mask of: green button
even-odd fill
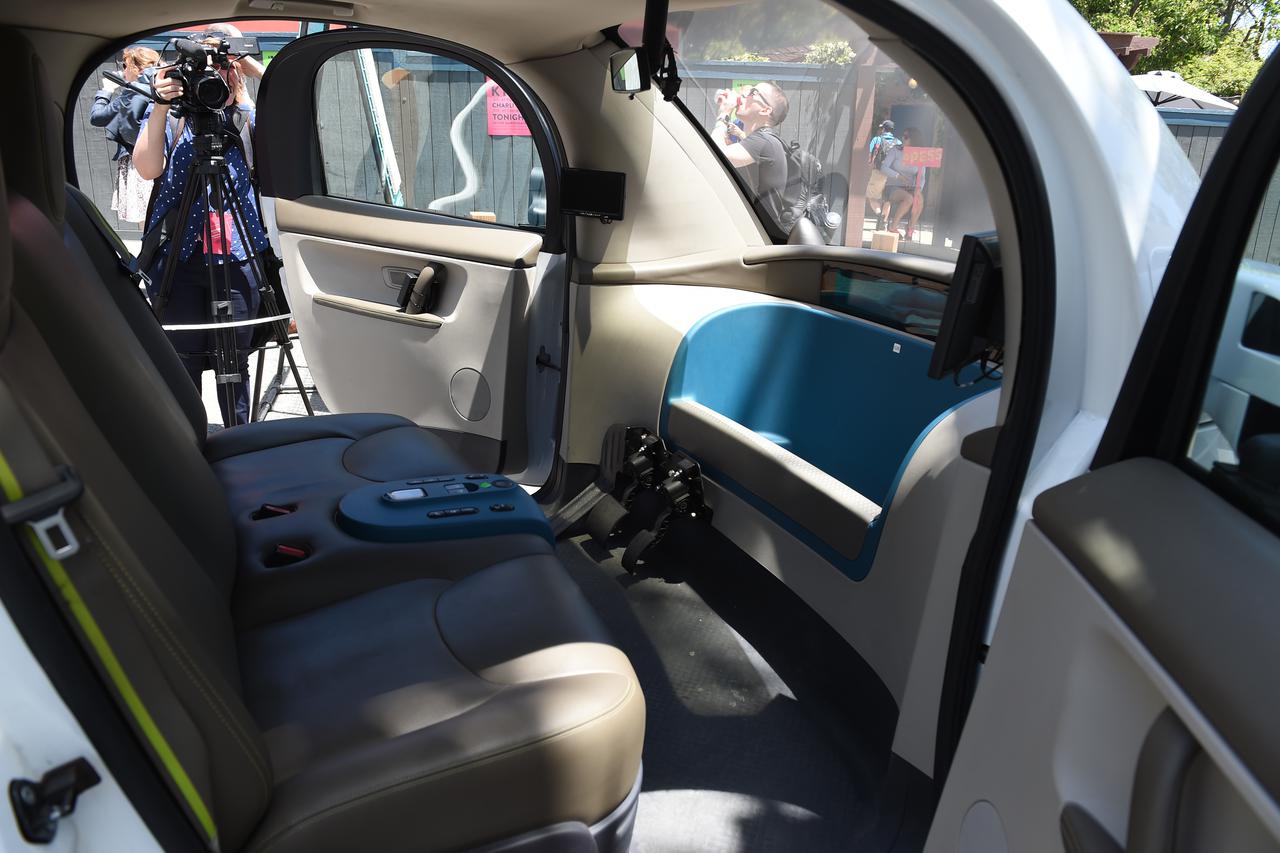
[[[487,481],[485,482],[481,482],[479,485],[480,488],[489,488],[493,485],[489,482]]]

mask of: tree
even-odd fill
[[[1193,58],[1183,65],[1180,72],[1185,80],[1193,85],[1220,96],[1241,96],[1248,88],[1257,74],[1262,62],[1258,57],[1256,50],[1246,39],[1234,39],[1226,42],[1212,54]]]
[[[1072,4],[1096,30],[1126,32],[1158,37],[1160,42],[1151,54],[1141,60],[1135,70],[1139,73],[1165,69],[1179,72],[1188,81],[1221,96],[1242,95],[1261,66],[1260,56],[1263,45],[1280,36],[1280,0],[1071,0]]]

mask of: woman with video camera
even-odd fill
[[[158,68],[153,88],[158,101],[148,109],[139,131],[132,161],[140,176],[155,182],[140,259],[145,263],[153,300],[157,297],[169,254],[177,252],[176,267],[163,316],[165,325],[194,325],[211,323],[210,271],[220,299],[225,274],[230,275],[232,318],[237,321],[255,318],[261,302],[254,270],[227,201],[222,217],[215,212],[206,192],[196,197],[185,223],[176,222],[183,192],[196,160],[195,137],[187,119],[170,116],[171,104],[180,103],[188,113],[195,107],[180,75],[170,76],[170,67]],[[256,114],[245,85],[245,75],[262,77],[263,66],[252,58],[231,56],[222,68],[210,63],[226,85],[228,94],[222,108],[225,161],[244,221],[251,250],[259,254],[270,248],[253,187],[248,154]],[[235,326],[236,368],[242,381],[217,385],[219,402],[226,426],[249,421],[248,354],[254,326]],[[205,370],[215,367],[209,357],[217,345],[211,330],[182,330],[167,333],[198,390]],[[236,28],[223,24],[191,39],[214,47],[220,44],[223,35],[242,37]]]

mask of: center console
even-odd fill
[[[463,473],[375,483],[362,478],[326,479],[263,492],[259,509],[237,515],[238,570],[234,591],[237,623],[242,629],[279,620],[395,583],[426,579],[452,581],[504,560],[554,554],[554,535],[540,507],[520,485],[500,475]]]
[[[546,517],[534,500],[516,483],[499,475],[479,474],[458,474],[437,476],[373,484],[348,493],[338,502],[337,523],[349,535],[369,542],[425,542],[498,536],[506,534],[530,534],[540,536],[554,546],[554,537]]]

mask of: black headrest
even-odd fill
[[[0,78],[5,80],[5,93],[9,100],[4,131],[0,135],[0,154],[9,191],[25,196],[58,225],[63,221],[65,176],[61,114],[50,92],[44,64],[26,37],[12,28],[0,28]]]

